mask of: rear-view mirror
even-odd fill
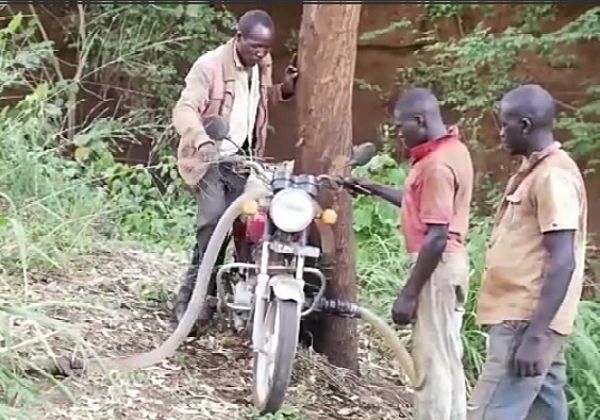
[[[353,147],[352,154],[351,162],[350,163],[352,167],[362,166],[368,163],[376,154],[377,150],[375,144],[371,142],[366,142],[359,145]]]
[[[227,121],[223,118],[218,116],[210,117],[205,119],[203,124],[205,130],[207,134],[212,140],[219,141],[223,140],[229,133],[229,125]]]

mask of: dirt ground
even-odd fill
[[[251,403],[251,360],[248,343],[229,332],[215,331],[199,339],[190,339],[172,359],[150,368],[126,374],[94,375],[66,379],[56,383],[43,382],[45,391],[38,407],[31,410],[31,419],[248,419],[257,418]],[[149,350],[159,345],[170,334],[169,296],[185,267],[185,259],[175,254],[158,255],[131,249],[113,249],[88,256],[61,273],[51,275],[38,273],[32,276],[30,290],[41,302],[70,302],[51,310],[52,316],[74,326],[84,339],[68,343],[51,337],[47,340],[63,354],[73,352],[81,354],[122,355]],[[328,365],[322,357],[309,350],[303,350],[298,354],[284,414],[273,419],[410,419],[410,390],[403,386],[403,376],[366,329],[361,329],[361,372],[359,377]]]

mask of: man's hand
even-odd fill
[[[543,361],[544,348],[547,343],[547,334],[537,335],[528,334],[525,332],[515,354],[515,367],[516,371],[519,376],[528,377],[538,376],[542,374],[544,359]]]
[[[416,317],[416,313],[418,302],[418,296],[420,296],[424,286],[430,279],[440,261],[447,244],[448,230],[449,226],[446,224],[442,225],[438,224],[427,224],[427,233],[424,241],[413,268],[402,291],[394,303],[392,310],[392,318],[395,323],[402,325],[410,323]]]
[[[402,191],[398,189],[378,184],[364,178],[348,177],[344,179],[344,186],[351,195],[355,197],[359,195],[365,195],[378,197],[400,208],[402,204]]]
[[[372,195],[371,191],[368,187],[373,185],[372,182],[364,178],[350,177],[344,178],[344,188],[354,197],[361,195]]]
[[[218,160],[219,152],[217,147],[215,143],[211,141],[212,142],[207,142],[200,145],[198,149],[198,155],[202,162],[213,163]]]
[[[282,84],[282,92],[285,97],[290,97],[294,95],[295,91],[296,83],[299,73],[297,67],[297,55],[295,52],[285,70],[284,75],[284,80]]]
[[[406,325],[410,323],[414,320],[416,314],[417,304],[417,297],[413,297],[408,295],[402,292],[396,299],[393,305],[392,312],[392,320],[397,324],[402,325]]]

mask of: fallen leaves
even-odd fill
[[[254,411],[251,404],[252,364],[249,343],[229,331],[219,333],[213,332],[199,339],[188,339],[174,357],[150,368],[126,374],[112,372],[108,375],[95,374],[63,381],[63,385],[76,397],[73,405],[52,384],[47,384],[43,404],[36,409],[32,407],[32,418],[60,420],[107,419],[205,419],[225,420],[253,418]],[[65,272],[34,276],[31,285],[32,296],[45,301],[77,301],[80,305],[58,306],[50,311],[51,315],[77,324],[86,341],[78,351],[91,351],[102,356],[130,354],[155,348],[172,330],[167,300],[157,301],[155,297],[174,292],[181,274],[186,268],[186,259],[176,254],[158,255],[130,249],[115,249],[98,252],[79,261]],[[393,366],[367,344],[361,346],[361,357],[367,369],[360,378],[349,372],[329,365],[321,356],[304,349],[298,354],[286,405],[295,407],[309,419],[378,420],[408,418],[410,397],[402,386],[398,385]],[[73,342],[54,343],[54,352],[73,351]],[[22,325],[22,332],[30,331],[32,326]],[[370,340],[363,332],[361,341]]]

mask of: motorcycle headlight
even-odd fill
[[[271,219],[278,229],[288,233],[294,233],[299,232],[307,228],[313,220],[315,216],[315,208],[311,197],[303,191],[292,189],[284,189],[276,194],[271,201],[269,212]]]

